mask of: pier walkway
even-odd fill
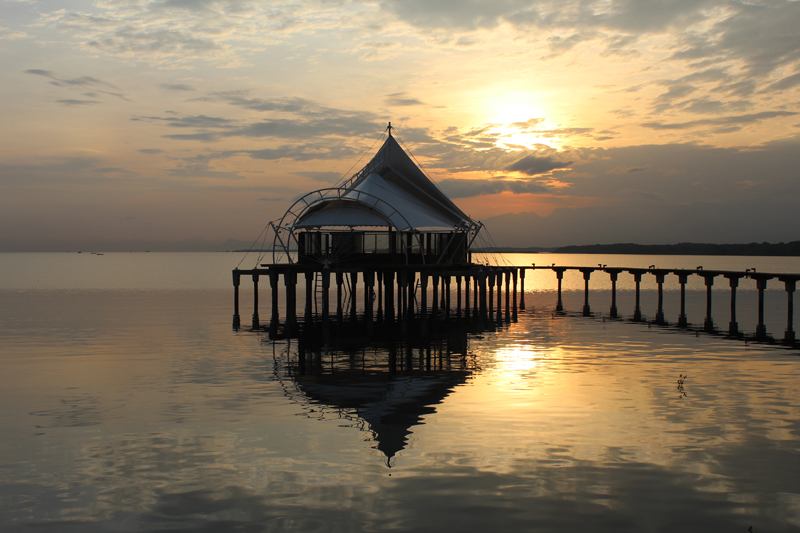
[[[764,320],[765,291],[770,280],[782,283],[787,296],[787,327],[780,342],[790,347],[800,348],[793,326],[793,297],[800,274],[764,273],[753,270],[737,271],[691,269],[631,268],[599,266],[490,266],[474,264],[451,266],[405,266],[374,268],[364,267],[311,266],[296,264],[262,264],[260,268],[233,271],[234,299],[233,328],[241,327],[239,293],[242,277],[253,282],[253,310],[251,326],[254,330],[267,329],[271,338],[297,335],[302,324],[298,318],[297,285],[303,282],[305,295],[303,322],[327,324],[330,320],[359,322],[370,332],[374,323],[417,324],[424,335],[429,327],[445,326],[453,320],[473,321],[484,327],[499,323],[517,321],[518,310],[525,310],[525,277],[527,271],[548,270],[554,272],[557,280],[556,313],[563,313],[562,282],[566,271],[580,271],[584,280],[583,316],[591,316],[589,281],[592,275],[607,274],[611,282],[611,305],[607,316],[620,319],[617,303],[617,282],[621,274],[632,276],[635,284],[635,300],[632,321],[643,321],[640,303],[640,286],[644,276],[654,276],[658,291],[657,307],[652,324],[668,325],[664,312],[664,284],[667,276],[677,276],[680,287],[680,312],[675,324],[680,328],[689,328],[686,313],[686,284],[691,276],[702,278],[706,289],[706,313],[702,330],[711,333],[724,333],[731,337],[744,338],[737,320],[737,290],[741,280],[754,282],[758,291],[758,320],[753,341],[776,342],[767,332]],[[718,279],[730,286],[730,319],[726,328],[717,328],[712,317],[712,288]],[[259,310],[259,280],[267,278],[270,297],[270,318],[267,326],[262,325]],[[279,292],[283,285],[285,317],[280,316]],[[332,291],[335,291],[335,308],[331,307]]]

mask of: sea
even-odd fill
[[[326,340],[270,339],[266,331],[250,329],[253,283],[243,277],[240,294],[243,328],[233,329],[232,268],[251,268],[266,259],[240,253],[83,253],[2,253],[0,263],[0,532],[276,531],[332,532],[427,531],[800,532],[800,350],[781,344],[787,328],[798,329],[797,311],[788,324],[788,296],[781,281],[771,279],[764,296],[765,325],[774,342],[754,342],[759,297],[753,280],[739,281],[737,318],[743,337],[729,338],[730,290],[727,279],[717,277],[712,293],[715,334],[701,331],[706,311],[706,286],[694,275],[687,286],[688,329],[677,328],[680,292],[676,276],[666,277],[664,300],[666,327],[651,323],[658,303],[654,276],[643,277],[641,298],[642,322],[634,322],[633,276],[620,273],[617,298],[620,319],[610,318],[610,281],[603,271],[591,274],[589,297],[592,316],[582,316],[585,294],[582,274],[568,270],[563,283],[565,313],[556,312],[556,276],[550,269],[527,271],[524,308],[515,320],[481,330],[460,327],[424,337],[413,329],[396,336],[336,335]],[[683,268],[800,273],[800,258],[602,255],[504,254],[478,259],[496,264]],[[270,315],[266,283],[261,283],[259,311],[263,323]]]

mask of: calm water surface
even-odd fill
[[[602,278],[592,281],[594,318],[554,315],[553,272],[539,272],[526,280],[528,310],[516,322],[492,332],[455,331],[425,344],[411,337],[366,344],[342,339],[334,346],[267,340],[261,333],[231,330],[230,270],[242,259],[238,254],[0,254],[0,531],[384,531],[388,530],[543,531],[748,531],[800,531],[800,359],[797,351],[604,319],[609,298]],[[631,256],[536,256],[508,256],[516,264],[563,264],[719,268],[800,273],[797,258],[667,258]],[[786,297],[778,283],[768,291],[769,330],[779,337],[785,328]],[[751,330],[752,300],[753,288],[742,287],[742,328]],[[690,320],[702,320],[705,302],[701,286],[693,289]],[[583,278],[567,296],[567,308],[578,312],[583,302]],[[714,295],[719,304],[719,323],[727,324],[725,284]],[[622,286],[619,308],[632,310],[632,294]],[[667,295],[667,315],[676,317],[674,290]],[[644,299],[645,314],[655,305]],[[681,391],[675,383],[688,374]]]

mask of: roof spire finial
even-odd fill
[[[392,126],[390,121],[387,128],[389,138],[390,137],[392,137]]]

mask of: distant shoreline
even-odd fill
[[[475,252],[514,253],[548,253],[571,254],[604,254],[627,255],[695,255],[718,256],[800,256],[800,240],[786,243],[771,243],[725,244],[695,243],[683,243],[664,245],[646,245],[629,243],[578,245],[554,248],[539,248],[535,247],[525,248],[503,247],[476,249]]]

